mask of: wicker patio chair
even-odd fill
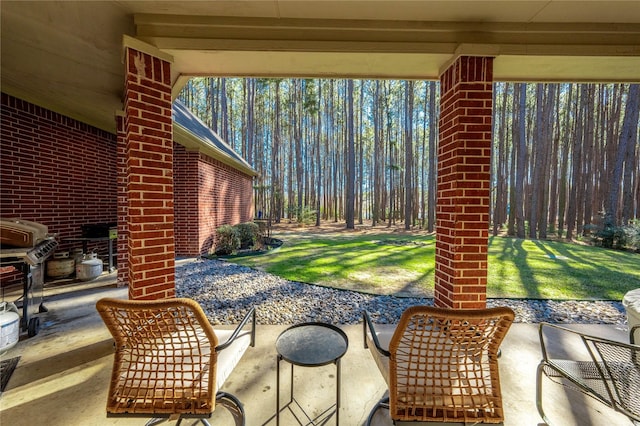
[[[177,420],[178,425],[183,418],[197,418],[206,426],[217,402],[225,404],[231,411],[237,423],[244,425],[244,411],[241,403],[234,395],[218,391],[239,361],[249,345],[255,346],[255,310],[251,310],[234,330],[214,330],[198,303],[190,299],[172,299],[149,301],[125,300],[106,298],[98,301],[96,307],[115,341],[115,353],[107,403],[107,417],[145,417],[152,418],[146,425],[154,425],[167,420]],[[251,330],[243,330],[251,319],[253,324]]]
[[[377,331],[368,313],[364,312],[364,326],[365,348],[369,348],[389,387],[389,397],[384,398],[372,409],[366,424],[370,424],[379,408],[387,408],[392,421],[450,422],[455,423],[502,423],[504,419],[498,364],[499,347],[514,319],[514,311],[505,307],[477,310],[457,310],[436,308],[424,306],[413,306],[404,311],[394,331],[384,332]]]
[[[539,414],[547,424],[552,424],[543,409],[542,396],[542,383],[543,377],[568,388],[582,393],[625,415],[636,424],[640,424],[640,346],[610,340],[588,335],[554,324],[541,323],[539,327],[540,340],[543,358],[537,368],[536,393],[536,403]],[[549,339],[565,342],[563,358],[553,358],[548,345]],[[575,343],[580,341],[581,346],[571,346],[572,338]]]

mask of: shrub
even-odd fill
[[[243,249],[253,248],[256,244],[259,234],[259,228],[257,224],[252,222],[248,222],[235,225],[235,228],[240,241],[240,248]]]
[[[258,227],[258,240],[259,244],[261,242],[268,236],[269,232],[268,228],[268,224],[266,220],[259,220],[256,224]]]
[[[298,224],[305,225],[310,225],[315,224],[317,215],[317,211],[310,206],[302,206],[301,208],[290,206],[289,209],[289,218],[295,217]]]
[[[619,226],[615,226],[611,221],[605,220],[602,228],[593,234],[592,241],[594,245],[612,249],[622,249],[627,245],[626,236],[624,228]]]
[[[237,250],[240,246],[240,240],[237,229],[229,225],[223,225],[216,229],[217,240],[216,238],[216,248],[215,255],[227,255],[231,254]]]
[[[626,244],[628,248],[640,253],[640,219],[631,221],[628,225],[622,227],[624,233],[626,238]]]
[[[309,206],[304,206],[299,214],[298,218],[299,222],[300,222],[306,225],[310,225],[315,224],[318,212],[316,210]]]

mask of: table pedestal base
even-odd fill
[[[277,400],[276,411],[276,426],[280,426],[280,415],[281,411],[288,409],[296,419],[300,425],[313,426],[325,425],[335,411],[336,422],[336,426],[339,425],[340,399],[341,368],[339,359],[334,362],[336,366],[336,404],[332,405],[314,418],[311,418],[304,410],[298,401],[294,398],[294,365],[291,363],[290,382],[290,395],[289,402],[280,407],[280,363],[284,358],[281,356],[277,356],[277,383],[276,396]],[[306,416],[306,420],[301,418]]]

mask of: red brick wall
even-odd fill
[[[481,57],[459,57],[441,76],[441,109],[439,126],[436,245],[435,302],[437,306],[460,309],[469,308],[484,308],[486,303],[488,233],[489,225],[489,198],[492,116],[492,75],[493,59]]]
[[[51,233],[56,233],[62,243],[59,250],[71,248],[65,239],[81,236],[81,224],[116,222],[116,139],[114,135],[8,95],[2,92],[1,99],[0,155],[0,216],[5,217],[16,217],[42,223],[48,226]],[[106,254],[106,245],[100,244],[93,247],[102,254]]]
[[[211,250],[212,238],[215,234],[216,228],[224,224],[235,224],[252,221],[254,216],[253,207],[253,187],[252,178],[219,161],[203,156],[200,160],[199,192],[200,204],[199,208],[200,226],[200,246],[202,251]]]
[[[125,48],[125,94],[124,99],[126,147],[127,211],[129,219],[127,265],[128,269],[129,299],[159,299],[175,297],[175,272],[173,158],[172,111],[170,63],[161,59],[131,48]]]
[[[117,206],[118,222],[117,257],[118,270],[117,271],[117,286],[128,286],[128,276],[129,272],[127,259],[128,253],[128,201],[126,193],[128,187],[128,183],[126,159],[126,137],[124,116],[119,114],[116,118],[117,142]]]
[[[198,200],[197,196],[198,172],[198,166],[199,152],[188,151],[183,147],[174,143],[174,177],[175,197],[174,201],[176,226],[175,224],[175,236],[176,254],[180,256],[200,256],[199,245],[198,220]]]
[[[174,149],[176,237],[176,254],[193,256],[204,255],[213,252],[215,243],[215,230],[223,224],[237,224],[253,220],[253,182],[252,177],[208,156],[194,152],[189,152],[179,145],[175,145]]]
[[[0,168],[2,201],[0,207],[1,217],[18,217],[46,224],[62,243],[59,250],[72,248],[64,239],[81,236],[81,224],[118,222],[118,285],[128,285],[128,243],[126,226],[128,206],[127,192],[126,135],[124,129],[124,117],[117,117],[119,132],[116,136],[2,93],[1,160]],[[182,256],[198,256],[213,251],[215,229],[223,224],[234,224],[251,221],[253,217],[253,194],[251,177],[207,156],[187,151],[180,145],[174,143],[175,237],[176,254]],[[2,273],[2,283],[7,284],[21,279],[22,274],[11,269]],[[106,245],[99,243],[89,247],[106,256]],[[198,226],[198,219],[202,219],[202,227]]]

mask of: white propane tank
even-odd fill
[[[101,275],[103,270],[103,264],[101,260],[96,258],[96,254],[85,254],[85,259],[76,266],[76,277],[82,281],[89,281],[94,279]]]
[[[0,354],[8,350],[18,342],[19,338],[19,328],[20,318],[16,306],[10,302],[0,302]]]

